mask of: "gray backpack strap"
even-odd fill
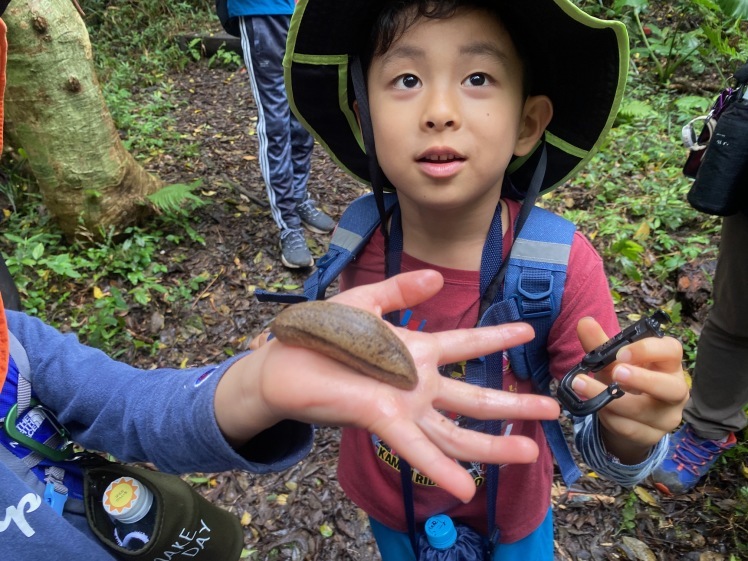
[[[19,373],[17,396],[18,409],[19,414],[23,414],[29,408],[31,399],[31,371],[28,356],[23,346],[20,342],[10,330],[8,330],[9,339],[10,353],[18,369]]]
[[[24,458],[19,458],[0,445],[0,460],[35,492],[44,498],[47,503],[61,513],[63,506],[67,500],[68,489],[63,482],[65,472],[62,467],[53,465],[45,468],[45,478],[43,482],[31,471],[45,458],[40,454],[32,450]],[[23,415],[31,406],[32,387],[30,362],[26,350],[14,334],[8,330],[10,353],[18,370],[17,393],[17,411],[19,416]],[[61,442],[60,435],[54,434],[43,443],[51,448],[56,448]]]

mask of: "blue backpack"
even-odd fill
[[[491,304],[481,316],[478,325],[483,326],[522,321],[532,325],[536,335],[532,342],[507,350],[515,375],[522,380],[531,380],[536,393],[549,396],[551,379],[547,349],[548,334],[559,313],[575,226],[567,220],[546,210],[533,205],[512,246],[503,283],[503,298],[500,290]],[[345,210],[331,239],[327,253],[316,261],[316,269],[304,283],[302,293],[276,293],[258,290],[255,295],[260,302],[276,302],[288,304],[325,299],[327,288],[363,248],[380,224],[380,214],[373,194],[367,194],[358,198]],[[564,436],[559,421],[542,421],[545,435],[565,483],[569,486],[581,476]],[[467,377],[471,378],[471,364],[481,364],[488,371],[489,381],[492,373],[501,372],[501,352],[468,363]],[[394,208],[398,197],[393,193],[384,193],[384,207],[388,212]],[[489,387],[500,387],[500,380],[498,384],[489,383]],[[481,285],[484,276],[481,270]]]

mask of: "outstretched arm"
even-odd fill
[[[468,474],[453,458],[499,463],[526,463],[534,461],[538,453],[537,445],[528,438],[516,436],[498,437],[461,429],[437,411],[442,408],[478,418],[555,419],[560,412],[553,399],[532,395],[519,395],[481,388],[442,377],[436,366],[487,354],[528,341],[533,337],[532,329],[523,323],[509,325],[428,334],[393,328],[411,352],[417,368],[419,380],[415,390],[402,390],[364,376],[341,364],[318,353],[272,340],[234,364],[224,376],[216,389],[216,416],[220,427],[230,442],[238,445],[286,418],[315,424],[355,426],[377,434],[402,453],[405,459],[455,496],[467,501],[473,496],[476,487]],[[382,282],[349,290],[335,297],[334,301],[368,310],[380,316],[387,312],[411,307],[435,294],[442,286],[442,277],[434,271],[418,271],[397,276]]]

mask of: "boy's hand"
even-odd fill
[[[622,463],[632,465],[644,460],[652,447],[665,435],[680,425],[683,410],[689,394],[682,367],[682,345],[672,337],[648,337],[622,348],[618,353],[616,362],[597,374],[595,379],[585,375],[576,376],[572,384],[574,391],[582,397],[590,398],[604,390],[607,385],[615,380],[627,394],[613,401],[598,412],[607,451],[619,458]],[[585,352],[589,352],[609,339],[593,318],[584,318],[578,324],[578,334]]]
[[[530,463],[538,457],[537,445],[530,439],[519,436],[498,437],[460,428],[436,410],[443,409],[478,418],[556,419],[560,413],[557,403],[551,398],[490,390],[443,377],[438,373],[437,366],[487,354],[528,341],[533,337],[532,329],[523,323],[429,334],[393,328],[410,350],[418,370],[419,384],[411,391],[401,390],[353,371],[348,367],[318,353],[272,340],[233,365],[221,380],[216,391],[216,414],[220,427],[230,442],[241,443],[283,419],[293,419],[308,423],[359,427],[377,434],[400,453],[402,457],[442,487],[464,501],[470,500],[476,491],[472,478],[454,459],[495,463]],[[442,276],[432,270],[398,275],[383,282],[352,289],[335,297],[334,301],[365,309],[378,314],[411,307],[435,294],[442,286]]]

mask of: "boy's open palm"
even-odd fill
[[[607,450],[626,464],[639,463],[660,439],[679,425],[689,393],[682,367],[682,345],[672,337],[649,337],[626,346],[619,351],[615,362],[592,378],[588,376],[578,376],[573,383],[574,390],[581,396],[589,398],[601,392],[612,382],[618,382],[626,394],[622,397],[613,401],[597,413],[603,429],[603,435]],[[578,325],[578,334],[584,349],[587,353],[609,339],[593,318],[583,318]]]
[[[263,420],[256,427],[267,427],[283,419],[293,419],[309,423],[360,427],[380,436],[407,461],[442,487],[464,501],[471,499],[475,492],[475,484],[469,475],[454,459],[495,463],[527,463],[535,460],[538,453],[537,445],[530,439],[518,436],[498,437],[460,428],[436,410],[443,409],[478,418],[556,419],[559,413],[558,405],[551,398],[490,390],[440,376],[436,366],[485,355],[532,339],[532,329],[524,324],[460,330],[432,334],[395,329],[413,356],[418,371],[419,383],[412,391],[401,390],[354,372],[349,367],[315,352],[271,340],[247,357],[259,362],[262,375],[245,377],[233,400],[244,404],[242,412],[252,411]],[[368,310],[377,314],[408,308],[430,297],[442,287],[442,277],[433,271],[420,271],[396,276],[383,282],[356,288],[336,296],[334,301]],[[222,426],[228,437],[238,439],[241,433]]]

